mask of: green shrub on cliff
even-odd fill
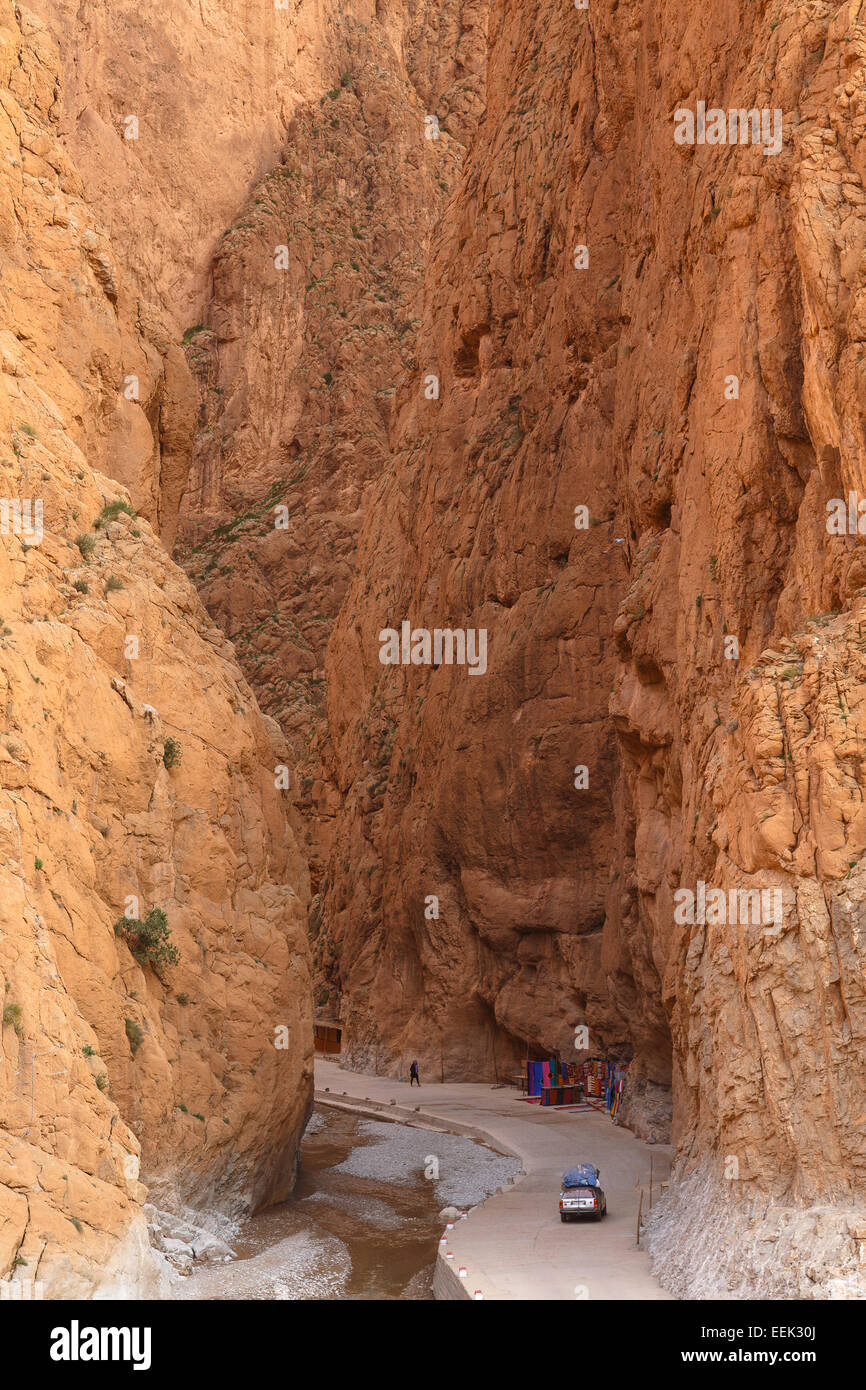
[[[128,942],[133,955],[140,964],[150,964],[159,971],[179,962],[179,952],[171,942],[165,911],[153,907],[144,920],[122,917],[114,925],[115,934],[124,937]]]
[[[131,1053],[134,1058],[144,1038],[144,1033],[140,1026],[133,1020],[127,1017],[124,1021],[126,1035],[130,1045]]]
[[[99,515],[93,522],[94,529],[100,529],[105,527],[111,522],[117,520],[122,512],[134,518],[136,514],[134,510],[128,503],[121,499],[117,499],[104,507]]]
[[[3,1026],[11,1026],[15,1032],[17,1036],[21,1037],[23,1032],[22,1022],[21,1024],[22,1012],[21,1007],[15,1003],[9,1003],[3,1008],[2,1020]]]
[[[182,746],[179,741],[171,737],[167,737],[164,742],[163,762],[166,769],[170,769],[176,766],[181,762],[182,756]]]

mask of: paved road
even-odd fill
[[[423,1084],[410,1090],[407,1082],[343,1071],[337,1063],[316,1057],[316,1091],[324,1099],[351,1099],[420,1110],[417,1119],[474,1126],[522,1158],[526,1175],[512,1187],[494,1195],[449,1233],[450,1267],[467,1266],[466,1290],[482,1289],[485,1300],[588,1299],[664,1300],[670,1298],[650,1272],[648,1256],[634,1244],[640,1182],[648,1188],[651,1158],[654,1184],[668,1177],[671,1151],[668,1146],[644,1144],[603,1114],[553,1111],[519,1101],[515,1089],[474,1083]],[[566,1168],[584,1160],[597,1165],[608,1200],[608,1216],[602,1221],[560,1222],[558,1210],[559,1179]],[[448,1280],[437,1279],[437,1289],[447,1292]]]

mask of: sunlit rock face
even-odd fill
[[[224,634],[211,622],[191,584],[159,542],[176,518],[183,447],[188,467],[195,422],[195,392],[182,350],[125,274],[61,140],[61,63],[48,34],[32,16],[0,2],[2,313],[0,317],[0,424],[6,444],[0,466],[0,704],[0,1217],[0,1273],[54,1298],[154,1296],[166,1289],[166,1267],[149,1244],[144,1206],[150,1184],[175,1203],[240,1212],[286,1196],[294,1181],[298,1145],[311,1102],[311,994],[306,922],[308,878],[276,770],[288,757],[280,730],[261,713]],[[161,909],[178,961],[151,962],[115,922],[147,918]]]
[[[428,1077],[501,1079],[531,1052],[592,1052],[632,1059],[624,1122],[678,1145],[676,1180],[649,1236],[661,1276],[678,1293],[861,1296],[856,1234],[864,1228],[861,663],[863,457],[860,294],[864,199],[858,145],[864,79],[857,7],[646,4],[320,3],[298,13],[256,8],[242,44],[237,4],[210,5],[209,19],[117,2],[87,20],[99,44],[61,43],[64,82],[76,98],[63,116],[50,63],[47,37],[28,19],[6,54],[16,101],[48,72],[38,119],[79,165],[85,184],[22,138],[20,201],[58,180],[99,213],[90,237],[41,213],[63,286],[38,289],[79,305],[52,340],[65,370],[49,383],[19,334],[1,378],[18,391],[29,373],[61,413],[70,445],[128,490],[139,512],[175,549],[285,743],[254,762],[290,766],[314,895],[310,918],[317,1006],[342,1015],[349,1063],[397,1074],[415,1057]],[[295,843],[278,832],[285,869],[243,815],[225,827],[225,789],[207,768],[239,873],[306,899]],[[435,631],[485,636],[484,662],[435,660]],[[248,738],[277,737],[232,667]],[[87,524],[114,490],[102,479],[77,508]],[[210,650],[232,662],[173,568]],[[145,544],[120,516],[111,545]],[[227,727],[218,721],[227,777],[237,774]],[[45,17],[75,33],[70,0]],[[123,394],[129,372],[142,377],[140,404]],[[211,689],[193,664],[188,700]],[[400,660],[382,662],[390,631]]]

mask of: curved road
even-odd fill
[[[479,1083],[430,1083],[410,1089],[408,1082],[353,1073],[317,1055],[315,1063],[316,1095],[321,1101],[386,1107],[389,1117],[444,1127],[471,1127],[522,1160],[525,1174],[516,1184],[494,1195],[450,1232],[447,1247],[441,1247],[435,1285],[437,1298],[470,1297],[479,1288],[485,1300],[586,1299],[664,1300],[671,1298],[651,1273],[647,1255],[634,1244],[640,1183],[648,1190],[651,1159],[654,1185],[668,1178],[671,1148],[661,1145],[647,1146],[604,1114],[550,1110],[521,1101],[515,1088]],[[602,1222],[587,1220],[561,1223],[558,1211],[559,1180],[566,1168],[581,1160],[596,1163],[607,1198],[608,1214]],[[460,1265],[468,1269],[466,1281],[455,1278]],[[452,1250],[453,1260],[444,1261],[444,1249]]]

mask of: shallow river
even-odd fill
[[[300,1173],[292,1198],[242,1223],[230,1242],[238,1258],[230,1263],[201,1266],[178,1284],[177,1297],[196,1299],[411,1299],[430,1299],[434,1264],[443,1222],[438,1213],[447,1204],[466,1211],[518,1172],[520,1164],[468,1139],[365,1118],[326,1107],[317,1107],[302,1145]]]

